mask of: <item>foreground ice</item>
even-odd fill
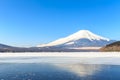
[[[47,52],[42,52],[40,53],[0,53],[0,63],[68,63],[66,64],[71,63],[89,64],[107,64],[116,65],[120,65],[120,52],[53,52],[45,53]]]

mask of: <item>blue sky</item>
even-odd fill
[[[120,40],[120,0],[0,0],[0,43],[2,43],[15,46],[34,46],[38,44],[45,43],[55,40],[59,38],[68,36],[69,35],[82,29],[86,29],[92,31],[92,32],[108,38],[113,39]]]

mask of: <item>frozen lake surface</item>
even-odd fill
[[[74,63],[89,64],[107,64],[116,65],[120,65],[120,52],[69,52],[65,53],[61,52],[56,52],[52,53],[52,52],[47,53],[41,52],[43,53],[0,53],[0,63]]]
[[[120,80],[120,75],[119,77],[120,71],[120,53],[118,52],[107,53],[93,52],[80,52],[76,53],[1,53],[0,56],[0,80]]]
[[[73,63],[69,64],[65,63],[67,64],[62,63],[64,64],[50,63],[1,63],[0,66],[0,80],[120,80],[120,66],[118,65],[111,65],[95,64],[80,64],[78,63],[72,64]]]

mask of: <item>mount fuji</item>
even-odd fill
[[[111,40],[107,38],[103,37],[100,36],[93,33],[88,30],[81,30],[67,37],[56,40],[47,44],[38,45],[38,47],[53,47],[68,48],[74,48],[89,47],[102,47],[115,41],[113,40]]]

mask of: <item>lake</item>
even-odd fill
[[[69,64],[71,63],[67,64],[58,64],[42,63],[1,63],[0,66],[0,80],[120,80],[120,66],[118,65],[107,65],[95,64],[97,65],[93,64]]]
[[[0,80],[120,80],[120,56],[119,52],[115,53],[98,53],[100,52],[83,53],[79,52],[81,53],[1,53],[0,56]]]

